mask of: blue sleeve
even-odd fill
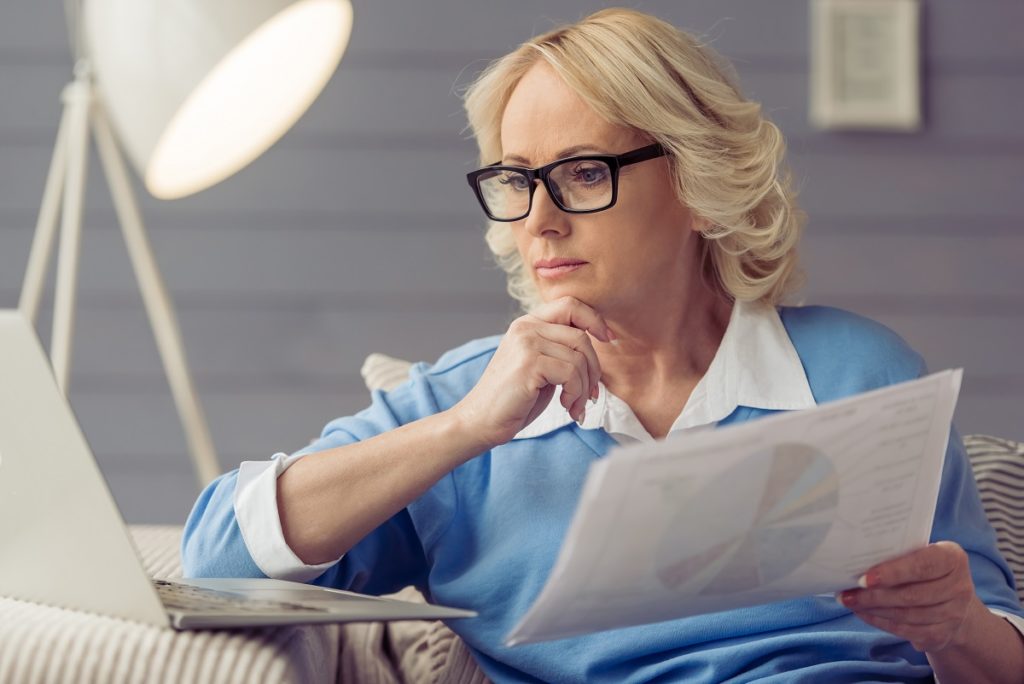
[[[424,588],[428,568],[424,545],[438,536],[454,514],[455,496],[450,473],[408,507],[400,511],[365,537],[311,583],[373,594],[388,593],[411,584]],[[247,549],[235,516],[234,498],[238,469],[217,478],[204,489],[186,522],[181,550],[182,565],[186,577],[264,577]],[[420,364],[413,368],[410,381],[390,392],[374,391],[372,405],[356,415],[337,419],[329,423],[318,440],[295,454],[306,454],[346,445],[378,435],[400,425],[437,412],[437,403]],[[413,523],[413,510],[424,520],[417,526]]]
[[[237,469],[218,477],[205,487],[195,504],[185,524],[181,550],[181,561],[184,577],[266,577],[256,564],[247,550],[234,514],[233,498],[238,474]]]
[[[827,307],[782,308],[780,314],[804,364],[815,397],[819,402],[837,399],[891,384],[924,376],[928,370],[922,358],[897,334],[883,325],[852,313]],[[932,541],[950,540],[957,543],[968,552],[972,576],[980,599],[988,606],[1020,615],[1021,608],[1015,592],[1013,574],[997,549],[994,531],[984,512],[972,470],[961,439],[954,427],[951,432],[945,458],[931,537]]]
[[[984,512],[969,460],[959,434],[952,429],[945,459],[931,538],[932,542],[947,540],[958,543],[968,554],[971,572],[978,596],[986,606],[1024,616],[1015,590],[1012,572],[997,549],[995,533]]]

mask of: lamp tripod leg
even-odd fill
[[[147,236],[123,159],[100,104],[96,103],[93,110],[93,130],[100,158],[139,286],[176,406],[182,421],[200,488],[219,475],[220,471],[209,430],[189,373],[179,327],[168,292],[160,273]]]
[[[87,78],[79,77],[65,88],[63,96],[68,113],[66,148],[67,161],[65,182],[63,189],[63,202],[54,305],[54,314],[50,353],[54,372],[58,385],[66,396],[69,378],[71,346],[74,322],[77,270],[80,244],[83,203],[86,180],[89,131],[88,126],[92,96]]]
[[[19,300],[18,307],[34,326],[36,320],[59,215],[67,163],[66,154],[70,114],[71,110],[65,105],[60,121],[37,222]]]

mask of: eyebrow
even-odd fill
[[[596,152],[603,149],[601,146],[590,144],[573,145],[560,151],[556,155],[555,160],[562,159],[583,152]],[[532,162],[526,158],[518,155],[510,154],[503,158],[502,163],[515,162],[520,163],[526,166],[530,166]]]

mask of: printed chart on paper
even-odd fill
[[[679,434],[662,441],[615,448],[591,467],[578,506],[547,584],[506,642],[512,645],[828,593],[852,586],[869,566],[927,544],[962,371],[951,370],[796,412],[783,413],[732,426]]]

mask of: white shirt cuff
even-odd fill
[[[240,466],[234,496],[235,515],[245,544],[256,565],[268,578],[304,582],[313,580],[341,559],[311,566],[303,563],[286,542],[281,525],[277,501],[277,479],[288,467],[303,456],[278,453],[269,461],[243,461]]]

